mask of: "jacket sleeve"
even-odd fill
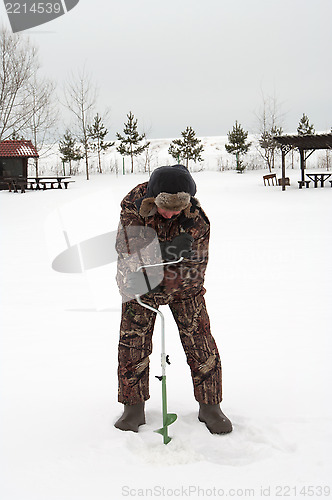
[[[139,267],[162,262],[159,242],[156,233],[153,228],[145,225],[144,220],[139,214],[136,205],[132,202],[124,199],[121,204],[121,212],[116,241],[116,250],[118,254],[117,269],[117,274],[116,279],[119,289],[121,295],[126,295],[126,286],[128,273],[137,271]],[[162,268],[152,268],[144,269],[144,272],[149,281],[149,285],[153,288],[161,282],[163,277],[163,272]]]
[[[133,253],[133,248],[135,244],[138,245],[139,241],[138,239],[135,243],[133,240],[129,241],[129,236],[134,236],[135,232],[139,237],[139,233],[144,227],[144,222],[138,213],[138,211],[134,203],[128,201],[127,202],[125,198],[121,203],[120,222],[119,223],[116,241],[116,250],[119,255],[123,255]]]

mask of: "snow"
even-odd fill
[[[233,171],[193,173],[198,189],[197,196],[211,221],[210,259],[206,279],[206,298],[212,329],[222,357],[224,398],[222,409],[233,421],[234,431],[226,436],[213,436],[197,418],[197,404],[193,396],[190,376],[175,324],[167,306],[161,308],[166,317],[166,345],[172,364],[167,370],[168,410],[178,414],[178,420],[168,429],[173,441],[164,447],[161,436],[152,431],[161,426],[161,384],[153,375],[160,375],[160,324],[158,318],[154,335],[154,351],[151,357],[150,398],[146,405],[147,422],[137,434],[121,431],[112,426],[123,408],[117,401],[117,346],[121,304],[114,279],[115,264],[77,275],[58,274],[51,269],[52,258],[67,247],[63,231],[67,232],[71,244],[117,228],[120,201],[131,188],[148,179],[147,174],[125,175],[93,175],[89,182],[80,176],[65,190],[18,193],[0,192],[1,214],[1,338],[0,342],[1,446],[1,500],[103,500],[139,497],[160,497],[181,496],[193,498],[231,496],[252,498],[290,496],[303,497],[302,487],[313,486],[317,498],[323,495],[318,488],[328,486],[331,475],[331,321],[332,275],[331,190],[329,184],[324,188],[297,189],[299,170],[288,170],[292,185],[283,193],[280,187],[264,187],[261,176],[267,172],[254,170],[240,175]]]

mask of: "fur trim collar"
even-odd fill
[[[139,214],[143,217],[145,218],[153,215],[157,213],[157,207],[155,204],[155,198],[144,198],[141,203],[139,210]]]
[[[144,217],[148,217],[154,215],[157,211],[157,207],[165,210],[174,211],[181,211],[187,208],[190,204],[190,194],[185,192],[181,192],[174,194],[164,192],[160,192],[155,198],[151,197],[143,199],[139,211],[140,215]]]
[[[189,205],[190,201],[190,194],[185,192],[179,192],[175,194],[168,193],[164,192],[160,192],[155,199],[155,203],[157,207],[165,210],[174,211],[181,211],[185,209]]]
[[[145,218],[155,215],[157,212],[157,206],[166,210],[179,211],[183,211],[183,215],[187,218],[194,218],[198,216],[200,204],[198,200],[187,193],[182,192],[176,194],[164,193],[160,193],[156,198],[150,197],[142,199],[139,207],[139,214]]]

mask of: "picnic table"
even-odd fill
[[[28,177],[27,180],[28,189],[34,189],[38,190],[41,189],[46,190],[48,187],[53,190],[56,185],[58,189],[62,189],[63,185],[67,189],[69,183],[75,181],[69,180],[71,176],[42,176],[40,177]]]
[[[318,186],[318,182],[320,182],[320,186],[323,187],[324,187],[324,182],[332,176],[332,173],[326,172],[327,173],[323,172],[324,173],[306,173],[306,176],[314,182],[314,187],[317,188]]]
[[[69,183],[75,181],[69,180],[71,176],[53,176],[31,177],[15,176],[17,177],[5,177],[0,179],[1,183],[7,185],[10,192],[17,192],[21,189],[21,193],[24,193],[26,189],[37,190],[45,190],[49,188],[53,190],[55,186],[59,189],[63,189],[63,185],[67,189]]]

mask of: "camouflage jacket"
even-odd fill
[[[170,219],[166,219],[158,213],[151,216],[142,216],[139,209],[147,190],[147,182],[137,186],[128,193],[121,202],[121,211],[116,244],[116,249],[118,254],[117,271],[116,279],[121,295],[126,297],[126,277],[129,271],[136,271],[139,265],[161,262],[160,253],[157,248],[148,252],[144,251],[151,233],[155,235],[160,242],[170,241],[182,232],[188,232],[194,239],[192,246],[193,254],[190,259],[184,259],[181,263],[154,268],[156,273],[162,273],[159,288],[149,293],[171,294],[180,300],[191,297],[201,292],[203,288],[205,273],[208,260],[208,251],[210,231],[210,223],[196,198],[191,197],[191,202],[188,208]],[[152,231],[147,233],[149,227]]]

